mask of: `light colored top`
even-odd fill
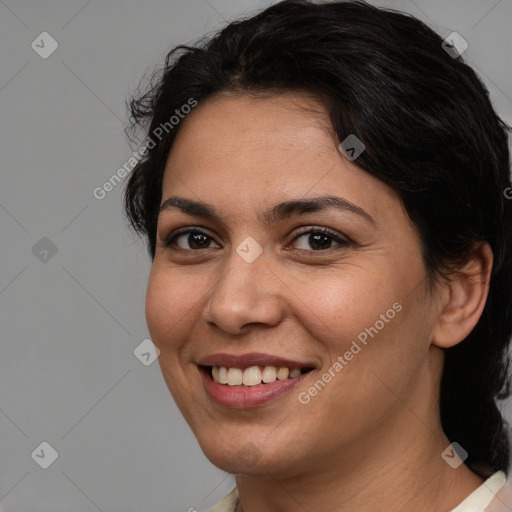
[[[461,503],[454,509],[450,512],[476,512],[485,511],[494,499],[499,491],[504,487],[506,480],[506,476],[503,470],[495,473],[489,478],[478,488],[472,493]]]
[[[506,474],[502,471],[498,471],[490,477],[477,489],[455,508],[450,512],[507,512],[512,511],[512,481],[505,486],[506,480]],[[208,511],[211,512],[235,512],[235,509],[238,497],[238,491],[236,487],[221,501]]]

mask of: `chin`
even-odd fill
[[[205,456],[213,465],[226,472],[233,474],[268,475],[270,473],[287,473],[293,468],[297,469],[299,465],[296,451],[289,447],[279,450],[275,444],[260,443],[253,441],[256,436],[245,436],[241,438],[233,435],[227,443],[221,438],[202,440],[198,438],[200,446]]]
[[[261,454],[258,450],[252,447],[248,447],[237,451],[226,451],[210,453],[204,452],[209,461],[215,466],[224,471],[231,474],[245,474],[257,476],[281,471],[285,468],[277,467],[275,458],[270,456]]]

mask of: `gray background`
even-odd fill
[[[129,230],[121,212],[121,185],[99,200],[92,195],[132,154],[123,131],[126,121],[124,102],[146,69],[160,63],[171,46],[192,40],[224,25],[225,21],[260,9],[274,2],[222,0],[152,1],[49,0],[45,1],[0,0],[0,148],[1,160],[0,219],[2,232],[0,284],[1,355],[0,360],[0,503],[5,512],[58,511],[172,511],[205,510],[232,489],[232,477],[209,464],[172,401],[156,363],[145,367],[132,352],[148,335],[144,315],[144,294],[150,262],[144,247]],[[427,22],[444,37],[456,30],[470,43],[465,57],[487,84],[497,111],[512,124],[512,77],[510,56],[512,45],[512,0],[407,0],[370,3],[405,10]],[[31,48],[31,42],[46,30],[60,46],[45,60]],[[42,469],[30,455],[45,440],[58,452],[58,457],[48,469]]]

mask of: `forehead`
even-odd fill
[[[186,168],[188,179],[194,179],[197,170],[203,170],[201,180],[228,179],[228,174],[242,176],[247,179],[253,176],[287,180],[296,180],[309,177],[326,170],[321,166],[330,165],[340,159],[335,136],[330,123],[328,113],[319,101],[299,93],[288,93],[277,96],[252,96],[239,94],[223,93],[203,101],[189,114],[180,127],[169,155],[167,168],[177,173]],[[173,182],[172,173],[166,171],[165,181]],[[314,159],[316,162],[315,169],[311,169]],[[321,161],[316,158],[323,154]]]
[[[287,148],[297,150],[309,150],[315,147],[332,146],[336,142],[327,111],[321,103],[311,97],[296,93],[288,93],[270,96],[259,96],[228,93],[223,93],[202,101],[184,120],[176,137],[174,146],[193,145],[200,151],[219,152],[235,151],[254,152],[273,147]]]
[[[326,195],[337,195],[362,206],[374,216],[379,215],[379,211],[396,207],[397,196],[392,189],[342,156],[326,109],[317,99],[297,93],[274,96],[255,97],[247,95],[222,94],[201,103],[183,121],[170,152],[164,176],[162,200],[171,194],[203,201],[227,209],[250,207],[254,212],[284,200]]]

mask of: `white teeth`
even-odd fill
[[[243,373],[243,384],[247,386],[252,386],[260,384],[262,379],[261,380],[262,374],[260,368],[257,366],[253,366],[246,369]]]
[[[263,371],[262,374],[262,381],[265,383],[270,383],[275,381],[277,377],[276,378],[277,371],[276,367],[270,366],[266,366]]]
[[[271,383],[277,380],[285,380],[289,378],[296,378],[302,373],[300,368],[292,368],[268,366],[263,367],[254,365],[243,370],[239,368],[229,368],[222,366],[216,366],[212,367],[212,377],[215,382],[232,386],[238,386],[242,385],[249,386],[255,386],[264,383]]]
[[[227,384],[231,386],[240,385],[243,383],[243,374],[241,369],[237,368],[229,368],[227,374]]]
[[[277,372],[277,379],[280,380],[284,380],[288,378],[290,372],[288,368],[286,367],[280,367]]]
[[[223,384],[227,384],[228,382],[228,369],[225,367],[219,367],[218,374],[218,381],[214,376],[214,380],[216,380],[220,383]],[[214,366],[212,369],[212,374],[213,372],[213,368],[215,368]]]

